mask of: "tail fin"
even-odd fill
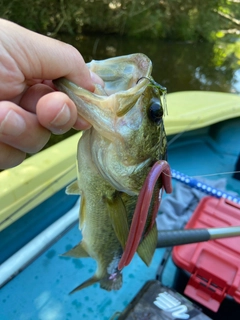
[[[96,274],[91,278],[87,280],[70,292],[70,294],[74,293],[87,287],[92,285],[97,282],[100,282],[100,287],[108,291],[115,290],[119,290],[122,286],[122,275],[119,271],[110,276],[109,273],[106,277],[102,278],[99,278]]]
[[[108,275],[108,277],[103,278],[99,280],[100,282],[100,287],[108,291],[115,290],[119,290],[122,286],[122,273],[121,273],[118,271],[112,275]]]

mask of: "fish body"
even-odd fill
[[[73,291],[79,290],[98,281],[102,289],[111,290],[118,290],[122,284],[122,274],[119,266],[128,238],[139,193],[154,163],[160,159],[165,159],[167,144],[166,136],[162,119],[163,113],[160,97],[161,91],[151,77],[152,64],[148,57],[142,54],[135,54],[126,56],[113,58],[101,61],[93,61],[88,64],[89,69],[99,75],[105,81],[105,87],[96,86],[96,91],[92,93],[62,78],[55,81],[56,88],[68,94],[75,103],[78,109],[78,113],[91,123],[92,127],[84,132],[78,144],[77,159],[77,169],[78,173],[77,182],[69,186],[67,190],[68,193],[77,193],[81,194],[80,221],[79,226],[83,237],[82,242],[65,255],[77,257],[91,257],[97,261],[97,270],[94,276],[82,284]],[[154,201],[158,197],[162,179],[158,179],[151,202],[148,214],[137,250],[138,253],[144,262],[149,266],[157,243],[157,235],[156,224],[152,220]]]

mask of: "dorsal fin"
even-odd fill
[[[66,194],[75,194],[79,195],[80,191],[79,193],[79,188],[77,180],[75,180],[75,181],[66,187]]]
[[[82,257],[89,257],[89,255],[84,247],[83,242],[80,242],[80,243],[68,251],[66,253],[62,254],[62,256],[79,258]]]
[[[149,266],[151,262],[152,258],[156,248],[158,235],[156,224],[155,222],[152,228],[147,235],[142,241],[138,247],[137,252],[140,257],[144,262],[147,266]]]

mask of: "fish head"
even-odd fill
[[[87,120],[92,126],[91,130],[95,131],[92,147],[93,157],[99,170],[106,180],[118,190],[131,194],[138,194],[141,186],[146,177],[148,171],[155,161],[166,158],[167,141],[163,121],[164,108],[160,96],[166,94],[166,89],[155,82],[151,76],[152,68],[151,60],[144,54],[139,53],[98,61],[92,61],[87,64],[89,69],[99,75],[103,80],[105,84],[104,88],[97,84],[94,92],[90,92],[78,86],[66,79],[62,78],[55,80],[55,84],[58,89],[66,93],[75,102],[79,114]]]

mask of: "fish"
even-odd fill
[[[136,252],[146,265],[150,265],[157,243],[157,230],[155,220],[160,201],[162,189],[168,193],[172,192],[170,168],[166,158],[167,150],[167,141],[163,119],[165,110],[161,97],[165,97],[166,89],[154,81],[151,75],[152,69],[152,62],[146,55],[138,53],[101,60],[94,60],[87,64],[88,68],[103,79],[105,86],[95,85],[95,91],[91,92],[80,87],[65,78],[54,79],[54,84],[58,90],[66,93],[75,102],[79,114],[91,124],[91,128],[84,131],[78,143],[77,154],[77,180],[67,187],[67,194],[80,194],[79,227],[82,234],[82,241],[63,255],[78,258],[90,257],[96,260],[97,264],[96,274],[75,288],[72,293],[99,282],[101,288],[108,291],[121,289],[122,283],[122,269],[129,264]]]

